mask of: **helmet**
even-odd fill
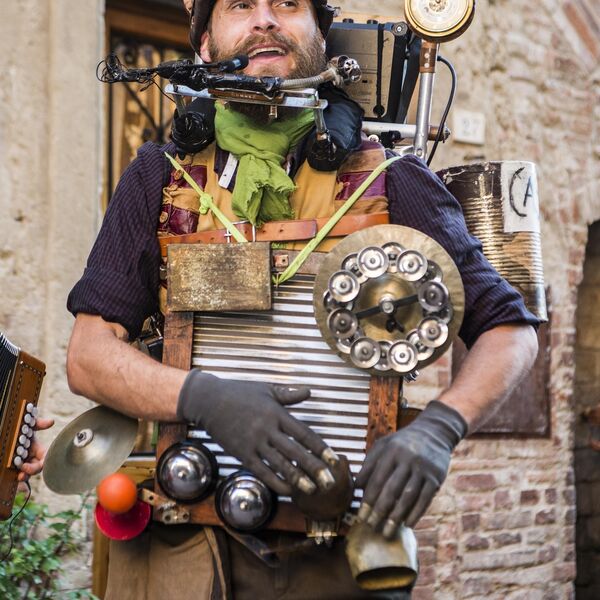
[[[213,8],[217,0],[193,0],[190,21],[190,42],[194,50],[198,50],[201,37],[205,30]],[[327,0],[311,0],[315,8],[319,27],[324,37],[326,37],[334,18],[337,13],[337,9],[327,4]]]

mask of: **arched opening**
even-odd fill
[[[590,600],[600,598],[600,309],[600,220],[590,227],[585,259],[583,280],[579,289],[576,322],[577,332],[575,352],[576,366],[574,393],[575,426],[574,445],[574,459],[577,502],[576,555],[577,566],[576,595],[577,600]]]

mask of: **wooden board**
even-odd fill
[[[170,311],[210,311],[265,310],[271,309],[270,242],[254,242],[242,244],[184,244],[170,245],[168,249],[168,284],[167,305]]]

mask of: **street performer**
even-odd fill
[[[133,417],[167,422],[184,421],[202,425],[220,446],[279,494],[328,488],[331,482],[325,442],[308,427],[290,415],[285,406],[309,398],[309,390],[253,382],[225,380],[198,370],[187,372],[160,364],[131,346],[146,318],[158,311],[164,294],[159,275],[162,259],[156,236],[222,229],[211,213],[201,214],[197,196],[169,164],[163,152],[176,153],[173,143],[163,148],[147,142],[124,173],[113,196],[83,276],[70,293],[67,307],[76,317],[68,352],[67,373],[72,391]],[[419,158],[406,155],[380,175],[350,211],[355,214],[389,213],[390,222],[419,230],[439,242],[457,264],[465,288],[465,315],[460,334],[470,351],[452,385],[428,405],[412,424],[378,441],[370,451],[355,484],[365,491],[358,518],[390,538],[402,522],[414,528],[445,479],[453,449],[469,431],[476,428],[514,388],[532,366],[537,351],[536,318],[527,311],[519,294],[492,268],[481,252],[480,242],[468,233],[459,203]],[[380,144],[363,139],[337,171],[323,173],[306,161],[307,141],[315,129],[311,111],[279,109],[276,119],[265,106],[216,103],[215,141],[199,152],[178,159],[231,221],[246,220],[258,226],[267,221],[328,218],[386,156]],[[368,593],[360,589],[351,577],[340,542],[283,555],[281,567],[272,569],[221,530],[189,525],[170,527],[155,523],[135,540],[111,543],[107,598],[163,599],[168,598],[305,599],[405,598],[407,591]],[[322,0],[196,0],[191,4],[193,49],[208,63],[246,54],[250,57],[244,74],[301,78],[319,74],[326,66],[325,41],[335,11]],[[274,547],[285,546],[295,535],[269,531],[257,535]],[[226,164],[237,165],[233,177],[222,177]]]

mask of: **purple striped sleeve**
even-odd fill
[[[107,321],[119,323],[126,328],[131,339],[137,337],[146,318],[158,310],[158,295],[160,255],[156,234],[162,196],[162,189],[168,181],[170,168],[162,151],[175,151],[171,144],[164,148],[148,142],[139,149],[137,157],[128,167],[121,178],[109,205],[100,231],[89,256],[83,275],[71,291],[66,306],[72,314],[85,313],[99,315]]]

